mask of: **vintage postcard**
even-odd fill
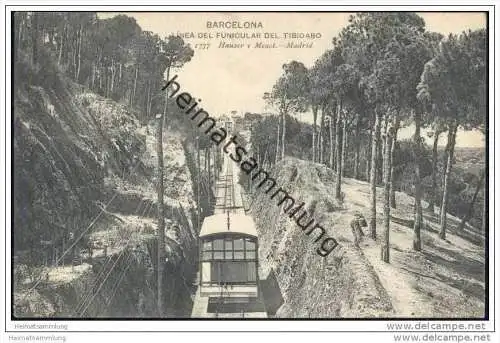
[[[45,329],[56,330],[74,320],[130,320],[130,329],[139,330],[134,319],[183,320],[180,327],[189,331],[193,320],[210,326],[222,319],[277,322],[281,319],[386,320],[385,330],[402,330],[396,320],[425,320],[430,331],[482,331],[491,315],[493,236],[489,205],[492,177],[491,49],[492,19],[488,7],[462,11],[407,8],[400,11],[355,8],[299,11],[219,9],[201,11],[111,10],[97,7],[93,11],[12,9],[9,13],[11,26],[11,124],[12,187],[9,267],[12,273],[7,311],[12,325],[22,328],[33,320],[52,319]],[[437,319],[465,326],[435,326]]]

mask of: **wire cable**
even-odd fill
[[[81,317],[85,313],[87,309],[91,304],[95,298],[97,296],[109,277],[116,266],[117,266],[118,262],[123,255],[126,250],[126,248],[130,242],[132,238],[132,234],[128,238],[124,248],[120,251],[119,255],[100,284],[96,292],[95,292],[82,310],[79,316]],[[146,212],[146,208],[143,213],[143,216]],[[151,204],[149,208],[150,210],[151,208]]]
[[[118,195],[118,191],[115,191],[115,193],[112,197],[101,210],[99,213],[83,231],[80,235],[61,255],[56,261],[56,265],[60,264],[59,263],[70,250],[77,244],[92,227],[106,210],[107,208]],[[28,295],[39,285],[42,280],[41,277],[33,286],[29,288],[27,292],[24,294],[20,301],[25,300]],[[127,176],[127,178],[131,176],[136,170],[141,161],[139,159],[133,168]]]
[[[101,268],[101,269],[95,279],[94,282],[87,292],[82,298],[80,302],[77,306],[74,312],[77,313],[83,308],[83,304],[88,301],[95,288],[95,287],[99,282],[99,280],[104,273],[104,272],[112,259],[112,255],[110,254],[106,261]],[[139,204],[134,212],[139,215],[139,209],[142,204],[147,200],[142,198]],[[122,238],[118,243],[117,245],[120,246],[125,240],[125,238]]]

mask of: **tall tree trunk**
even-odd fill
[[[64,43],[66,36],[66,31],[67,29],[66,24],[64,24],[63,33],[61,34],[59,50],[58,57],[58,65],[61,65],[62,61],[63,51]]]
[[[361,141],[360,134],[361,127],[359,114],[358,113],[357,123],[356,123],[354,139],[354,166],[353,175],[355,179],[359,179],[360,177],[359,173],[360,171],[360,145]]]
[[[17,12],[15,15],[18,35],[16,47],[16,53],[17,55],[20,50],[21,52],[22,46],[24,29],[26,22],[25,20],[26,14],[21,12]],[[16,55],[16,59],[17,61],[17,57]]]
[[[316,162],[316,146],[315,148],[316,140],[316,130],[318,106],[314,106],[312,107],[313,117],[313,121],[312,140],[312,162]]]
[[[32,12],[32,17],[31,21],[32,25],[31,39],[32,51],[32,64],[35,65],[38,61],[38,38],[39,34],[38,29],[38,15],[36,12]]]
[[[321,146],[322,146],[321,142],[323,137],[321,136],[323,135],[321,125],[321,116],[320,119],[319,129],[317,133],[316,146],[316,162],[321,163]]]
[[[400,125],[400,118],[399,113],[395,113],[393,124],[393,134],[391,148],[391,173],[390,177],[391,181],[390,198],[390,202],[391,208],[396,208],[395,186],[395,182],[394,180],[395,176],[394,163],[397,138],[397,137]]]
[[[472,217],[474,206],[475,203],[478,195],[482,187],[484,188],[484,184],[483,184],[485,176],[485,170],[484,170],[476,186],[476,189],[466,214],[463,218],[458,228],[458,232],[464,230],[466,224],[470,219]]]
[[[78,38],[77,36],[73,39],[72,40],[72,47],[71,45],[72,51],[71,50],[72,59],[72,76],[74,80],[76,76],[77,62],[77,44]],[[107,83],[107,80],[106,81]]]
[[[132,99],[131,104],[132,107],[135,103],[136,93],[137,87],[137,83],[139,66],[137,65],[136,65],[134,83]],[[166,122],[166,117],[167,115],[168,114],[164,113],[164,126]],[[166,102],[168,102],[167,100],[166,98]]]
[[[286,114],[284,111],[282,114],[282,139],[281,143],[282,147],[281,155],[281,159],[284,159],[285,155],[285,144],[286,126]]]
[[[217,151],[215,147],[213,147],[213,182],[214,190],[217,184],[218,177],[217,168]],[[251,179],[250,177],[249,179]]]
[[[146,122],[147,124],[150,117],[151,119],[152,106],[153,98],[151,92],[151,87],[152,89],[151,85],[149,88],[150,96],[149,95],[148,111],[147,109],[148,117],[146,118]]]
[[[441,206],[440,217],[440,229],[439,236],[442,240],[446,238],[447,213],[448,193],[448,189],[452,166],[456,135],[458,124],[454,123],[450,125],[448,132],[448,150],[446,167],[444,176],[443,189],[443,194]]]
[[[256,148],[256,153],[257,165],[261,166],[262,164],[262,162],[260,150],[260,145],[257,145]],[[255,144],[256,143],[252,144],[255,145]]]
[[[207,150],[207,163],[208,181],[208,187],[209,191],[207,196],[210,203],[211,184],[212,180],[211,170],[211,166],[210,162],[211,158],[211,145],[209,145],[206,150]],[[210,205],[209,203],[209,207],[210,209]]]
[[[262,165],[268,169],[271,165],[271,157],[268,158],[268,151],[267,146],[262,160]]]
[[[329,165],[332,170],[335,170],[335,161],[334,163],[335,155],[335,138],[334,129],[335,131],[334,114],[330,112],[329,121],[329,140],[330,144],[329,159]]]
[[[99,83],[98,90],[99,93],[102,92],[102,77],[101,72],[102,67],[101,60],[101,49],[99,49],[98,56],[97,60],[96,67],[97,78]]]
[[[197,136],[196,141],[197,163],[197,174],[196,172],[197,178],[197,195],[196,193],[197,201],[197,227],[199,233],[201,229],[201,215],[202,211],[201,204],[201,163],[200,153],[199,136]]]
[[[422,214],[421,195],[422,191],[421,186],[421,167],[420,163],[421,159],[421,138],[420,134],[421,124],[421,114],[416,110],[414,114],[415,130],[414,135],[415,177],[415,207],[414,205],[415,212],[414,216],[415,216],[414,222],[413,233],[413,249],[416,251],[421,251],[421,229],[423,222]]]
[[[92,62],[91,73],[90,89],[94,91],[95,91],[95,87],[96,71],[96,67],[94,62]]]
[[[437,166],[438,150],[437,152],[438,147],[438,143],[440,135],[443,131],[438,129],[436,129],[434,133],[433,147],[432,154],[432,172],[431,176],[432,180],[431,195],[428,207],[428,209],[434,213],[434,207],[436,202],[436,198],[438,193],[437,188]]]
[[[342,121],[342,167],[340,170],[343,178],[345,176],[345,172],[347,148],[348,141],[347,140],[347,118],[343,117],[345,118]]]
[[[165,231],[164,208],[164,195],[163,172],[164,168],[163,153],[163,128],[161,114],[158,119],[157,136],[157,149],[158,169],[157,173],[158,177],[158,190],[157,188],[158,196],[158,233],[157,262],[158,266],[157,285],[157,303],[159,316],[162,316],[164,308],[164,282],[163,282],[165,267]]]
[[[450,146],[450,133],[448,128],[448,136],[447,143],[445,147],[445,153],[443,159],[443,169],[441,175],[440,174],[441,180],[441,184],[444,185],[445,179],[448,163],[448,158]],[[439,208],[439,215],[441,218],[441,215],[442,203],[441,206]],[[441,195],[441,201],[442,199],[442,193]]]
[[[158,140],[158,218],[158,262],[157,260],[158,268],[158,275],[157,279],[158,287],[157,293],[158,297],[158,310],[159,316],[163,316],[164,304],[164,292],[163,294],[164,286],[165,258],[165,228],[163,194],[164,190],[163,179],[164,168],[163,159],[163,134],[164,118],[166,115],[166,111],[163,114],[158,116],[157,130]]]
[[[78,49],[77,66],[76,75],[75,79],[77,83],[79,80],[80,71],[81,67],[81,48],[82,42],[83,28],[80,24],[80,27],[78,33]]]
[[[370,183],[371,177],[371,167],[372,153],[373,147],[372,149],[373,135],[373,127],[370,127],[370,131],[368,136],[367,137],[367,147],[364,148],[365,153],[366,167],[365,171],[366,175],[366,181]]]
[[[277,130],[276,147],[275,160],[275,164],[277,164],[279,160],[280,154],[280,140],[281,122],[281,115],[279,115],[278,118],[277,123],[278,121]]]
[[[207,163],[207,148],[205,148],[203,149],[204,153],[203,152],[204,156],[204,171],[206,174],[208,170]]]
[[[383,122],[381,132],[381,136],[380,143],[382,146],[382,154],[381,158],[382,172],[382,182],[384,186],[385,184],[385,178],[387,170],[385,169],[386,165],[387,149],[388,148],[386,143],[387,141],[386,136],[387,138],[388,121],[387,117],[390,115],[387,113],[383,115]],[[384,195],[384,201],[385,199],[385,193]]]
[[[76,34],[74,41],[73,61],[73,77],[76,82],[77,82],[77,78],[78,60],[78,50],[79,36],[79,32],[77,29]]]
[[[383,160],[384,164],[383,168],[384,172],[384,197],[383,212],[384,210],[383,225],[384,231],[382,244],[381,247],[381,258],[384,262],[389,263],[390,257],[390,203],[391,175],[392,155],[391,151],[392,143],[392,129],[385,133],[384,150],[384,155]]]
[[[108,68],[107,66],[104,66],[104,76],[103,74],[104,80],[105,96],[108,97],[109,97],[109,91]],[[130,104],[130,93],[129,95],[129,106]]]
[[[337,166],[336,171],[336,184],[335,197],[340,200],[342,198],[341,191],[342,167],[342,159],[341,136],[342,114],[341,116],[342,104],[338,99],[336,109],[337,114],[336,123],[336,146],[338,147],[336,153],[336,161],[337,159],[336,166]]]
[[[344,117],[342,121],[342,145],[341,164],[341,174],[343,178],[345,175],[346,158],[347,146],[348,143],[347,138],[347,132],[346,123],[347,121],[345,117]]]
[[[482,227],[485,232],[488,229],[487,224],[490,224],[488,223],[487,222],[487,204],[486,193],[485,194],[485,198],[483,202],[482,209]],[[488,181],[485,183],[488,184]],[[485,191],[486,192],[486,188]]]
[[[145,108],[145,118],[143,118],[143,120],[146,124],[147,122],[147,118],[149,118],[149,110],[150,96],[151,98],[150,91],[150,82],[148,79],[147,86],[147,92]]]
[[[163,125],[166,126],[167,117],[168,113],[168,88],[169,88],[168,86],[165,90],[165,98],[163,116]],[[167,66],[166,73],[166,80],[169,81],[170,79],[170,66]],[[134,87],[135,89],[135,84]],[[137,80],[137,77],[136,78]],[[134,92],[135,94],[135,91]]]
[[[324,163],[324,135],[325,127],[324,123],[325,113],[325,109],[323,108],[320,121],[319,146],[319,162],[320,164]]]
[[[119,63],[119,81],[121,84],[122,78],[122,63]]]
[[[377,175],[377,180],[378,184],[382,184],[383,180],[383,176],[385,171],[382,169],[384,168],[383,157],[385,153],[384,148],[385,150],[385,139],[387,132],[387,117],[385,114],[383,117],[383,122],[381,122],[381,131],[380,135],[382,136],[380,139],[380,145],[379,143],[377,154],[378,154],[377,163],[378,172]]]
[[[381,115],[379,110],[375,110],[375,121],[372,136],[371,157],[370,180],[371,209],[369,225],[372,239],[376,239],[376,203],[377,167],[377,160],[378,154],[377,154],[380,138]]]
[[[336,143],[337,141],[337,111],[331,111],[330,113],[331,127],[330,126],[331,134],[331,148],[330,152],[331,166],[332,170],[337,170],[336,161],[337,151],[338,147]]]
[[[111,84],[110,88],[111,92],[111,96],[113,94],[114,88],[116,69],[114,60],[112,58],[111,65]]]

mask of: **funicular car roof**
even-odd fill
[[[228,213],[219,213],[205,218],[199,235],[200,238],[212,235],[232,233],[248,235],[248,236],[257,237],[256,227],[252,217],[241,213],[229,213],[229,230],[228,227]]]

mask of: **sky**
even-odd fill
[[[240,113],[251,112],[270,112],[262,98],[264,92],[269,91],[282,72],[282,65],[293,60],[301,61],[308,67],[331,46],[331,41],[348,22],[349,13],[264,13],[194,12],[180,13],[156,12],[146,13],[136,12],[124,14],[135,18],[139,26],[144,30],[153,32],[163,37],[180,34],[184,36],[184,40],[192,45],[195,51],[193,59],[180,69],[173,72],[182,88],[201,101],[200,105],[215,118],[234,110]],[[444,34],[459,33],[465,30],[482,28],[486,26],[486,16],[482,13],[425,12],[419,14],[425,21],[428,30]],[[457,146],[484,146],[482,134],[478,132],[458,133]],[[231,33],[244,34],[260,34],[260,38],[223,38],[222,35]],[[303,121],[312,122],[312,116],[309,112],[300,116]],[[231,27],[233,25],[245,26],[246,21],[253,23],[257,27],[247,28]],[[259,42],[270,45],[275,44],[274,48],[254,47]],[[119,13],[99,13],[100,18],[111,17]],[[305,47],[287,47],[288,43],[299,44],[310,44]],[[313,36],[311,37],[291,37],[292,33]],[[221,21],[230,27],[214,27]],[[232,47],[220,47],[221,42],[234,45]],[[439,144],[445,144],[447,139],[443,136]],[[273,37],[264,37],[266,33],[276,35]],[[404,128],[401,135],[403,139],[406,134]]]

